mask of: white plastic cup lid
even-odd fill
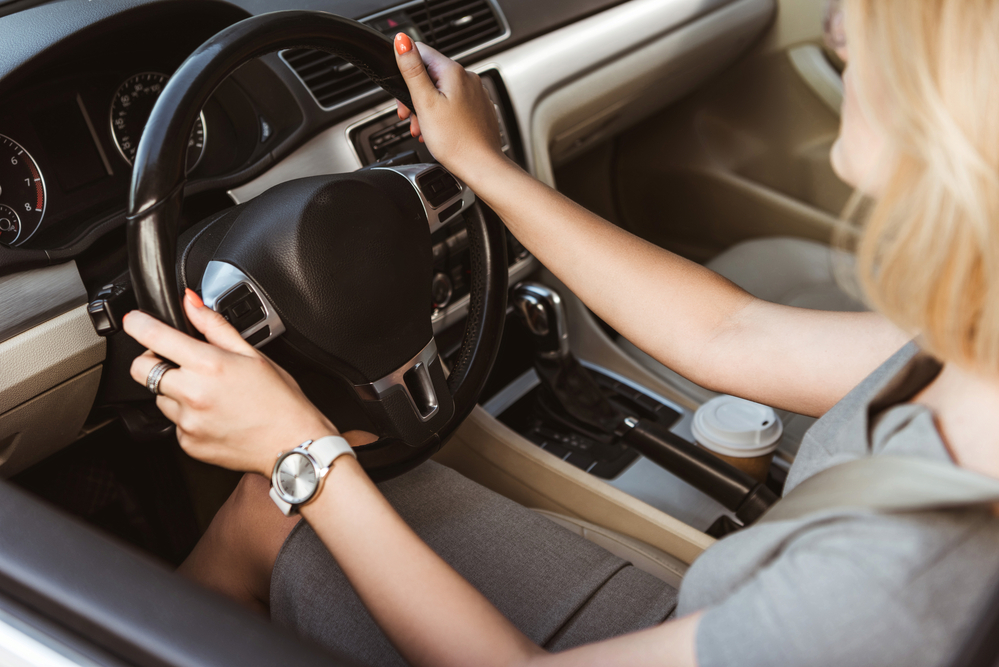
[[[783,432],[783,425],[773,409],[767,406],[732,396],[725,395],[714,398],[703,405],[695,412],[692,428],[695,439],[702,447],[723,455],[738,458],[753,458],[770,454],[776,449]]]

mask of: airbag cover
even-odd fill
[[[291,343],[336,361],[340,372],[356,382],[370,382],[387,375],[414,357],[432,338],[431,314],[432,250],[428,224],[418,195],[405,178],[389,171],[361,171],[356,173],[312,177],[279,184],[250,202],[239,215],[215,254],[215,259],[231,263],[248,275],[272,302],[288,330],[285,335]]]

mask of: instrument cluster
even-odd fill
[[[45,214],[46,198],[46,188],[44,178],[34,158],[18,143],[6,136],[0,134],[0,243],[7,245],[17,245],[31,237],[38,228]]]
[[[58,213],[77,212],[86,199],[107,198],[110,189],[120,193],[127,184],[141,136],[155,104],[169,79],[168,75],[154,71],[145,71],[120,79],[114,89],[104,84],[104,94],[97,94],[94,86],[80,85],[69,91],[47,88],[35,99],[18,99],[8,107],[24,109],[8,123],[6,118],[0,119],[0,245],[19,246],[28,242],[44,225],[48,213],[55,212],[50,203],[50,196],[59,200]],[[202,163],[210,132],[203,111],[188,141],[188,173],[193,172]],[[118,199],[117,206],[124,207],[124,199]]]

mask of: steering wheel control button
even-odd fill
[[[240,332],[245,331],[267,318],[261,300],[246,284],[242,284],[224,295],[218,301],[217,310]]]
[[[264,298],[256,287],[244,273],[227,262],[213,261],[209,262],[202,280],[202,297],[206,305],[220,314],[241,333],[242,337],[256,347],[260,347],[274,337],[284,333],[285,328],[272,305]]]
[[[443,224],[449,221],[463,209],[463,202],[459,200],[442,210],[439,217]]]
[[[254,346],[266,340],[270,335],[270,328],[266,325],[254,333],[246,336],[245,340],[249,343]]]
[[[111,315],[109,304],[107,300],[101,299],[90,303],[88,306],[88,313],[91,318],[93,324],[96,332],[99,336],[106,337],[116,332],[118,328]]]
[[[435,232],[449,222],[456,219],[459,213],[474,204],[475,196],[469,188],[438,164],[415,164],[380,167],[372,167],[376,171],[392,171],[406,178],[420,196],[431,232]]]
[[[442,168],[435,168],[417,177],[417,183],[426,198],[435,209],[439,207],[460,194],[461,188],[456,179]]]

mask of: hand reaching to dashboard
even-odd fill
[[[395,39],[396,55],[400,70],[407,83],[415,109],[415,115],[402,103],[398,104],[400,119],[411,119],[411,133],[423,141],[436,159],[454,174],[467,181],[470,170],[497,157],[503,158],[499,128],[493,105],[478,75],[466,70],[459,64],[423,43],[415,44],[406,33],[399,33]]]
[[[269,475],[279,453],[292,448],[307,440],[338,433],[332,423],[312,405],[292,377],[245,341],[223,317],[204,305],[196,293],[188,289],[184,299],[185,310],[192,323],[206,338],[207,342],[197,340],[140,311],[128,312],[124,322],[125,331],[149,350],[136,358],[131,367],[131,377],[144,385],[151,370],[164,357],[180,365],[162,376],[156,401],[163,414],[177,425],[178,440],[185,451],[194,458],[231,469]]]

